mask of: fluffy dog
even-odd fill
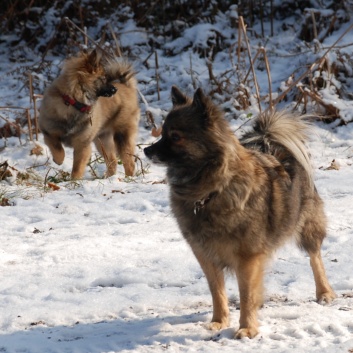
[[[219,109],[198,89],[191,100],[176,88],[172,87],[173,108],[166,118],[160,140],[144,150],[146,156],[154,162],[166,166],[170,192],[171,207],[183,235],[191,247],[207,278],[213,301],[213,318],[208,328],[218,330],[229,326],[229,311],[224,279],[224,269],[235,272],[238,281],[240,300],[240,325],[235,338],[253,337],[258,334],[257,311],[263,300],[263,279],[265,266],[272,253],[289,238],[295,237],[297,244],[309,254],[316,286],[316,295],[318,302],[329,302],[336,297],[328,282],[320,253],[321,244],[326,234],[326,219],[323,209],[323,203],[314,185],[308,154],[304,143],[307,137],[308,126],[301,117],[282,112],[277,112],[260,115],[255,122],[254,129],[240,141],[234,135]]]
[[[139,117],[139,109],[137,96],[136,81],[131,65],[125,61],[117,61],[110,59],[103,55],[96,49],[88,53],[82,53],[66,60],[61,73],[45,92],[40,111],[39,122],[40,128],[44,135],[44,140],[51,152],[55,163],[62,164],[65,157],[64,145],[73,147],[73,166],[71,175],[73,179],[81,179],[91,155],[91,143],[94,142],[98,150],[104,158],[107,167],[106,176],[115,175],[119,156],[122,162],[127,176],[133,175],[135,166],[134,153]]]

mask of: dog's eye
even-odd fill
[[[170,137],[173,142],[179,142],[181,140],[181,136],[177,133],[172,133]]]

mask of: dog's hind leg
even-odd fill
[[[82,179],[83,176],[85,171],[86,165],[87,165],[91,155],[91,145],[89,144],[79,144],[77,143],[73,145],[74,150],[73,157],[73,166],[71,176],[72,179]]]
[[[329,303],[336,298],[336,295],[332,289],[328,281],[325,271],[320,251],[314,253],[309,252],[310,259],[310,263],[313,271],[316,288],[316,296],[319,303]]]
[[[96,138],[94,142],[99,152],[104,158],[107,168],[106,172],[106,176],[109,177],[115,174],[116,172],[117,164],[118,164],[116,152],[114,139],[112,134],[110,133],[105,133]]]
[[[116,144],[117,152],[120,157],[124,167],[125,175],[129,176],[133,176],[135,168],[135,155],[134,157],[135,149],[135,133],[130,132],[119,132],[114,135],[114,139]]]
[[[306,220],[300,234],[299,245],[302,248],[307,251],[310,257],[310,264],[312,268],[316,287],[316,295],[318,303],[330,303],[336,296],[328,281],[321,256],[321,246],[326,233],[326,220],[323,212],[318,206],[318,214]]]
[[[240,325],[239,329],[234,337],[239,338],[247,337],[252,338],[258,334],[258,327],[257,314],[258,308],[263,304],[263,275],[267,257],[265,254],[257,254],[255,255],[244,256],[238,258],[235,268],[238,282],[240,298],[240,319],[239,321]]]
[[[58,136],[54,135],[50,135],[46,133],[44,133],[44,141],[45,143],[49,148],[53,157],[54,162],[60,166],[63,162],[65,158],[65,152],[60,139]]]
[[[207,279],[213,302],[213,315],[211,323],[207,324],[207,328],[213,330],[219,330],[225,328],[229,326],[229,315],[228,300],[225,288],[225,283],[223,270],[218,267],[212,263],[209,259],[207,259],[203,253],[193,249],[195,255]]]

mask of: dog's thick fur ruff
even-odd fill
[[[336,297],[328,282],[320,253],[321,244],[326,234],[326,219],[323,208],[323,203],[314,185],[308,153],[304,143],[310,128],[301,116],[283,112],[277,112],[260,115],[255,122],[254,129],[239,141],[234,135],[219,109],[198,88],[192,100],[173,86],[172,91],[173,110],[168,114],[163,127],[162,139],[145,149],[145,155],[154,162],[167,166],[167,173],[170,190],[171,207],[184,237],[190,245],[207,278],[213,301],[213,317],[209,328],[218,330],[229,326],[229,313],[223,273],[226,268],[235,273],[238,281],[240,297],[240,325],[236,338],[253,337],[258,333],[257,311],[263,301],[263,275],[265,266],[273,251],[291,237],[295,237],[297,244],[309,254],[316,286],[316,297],[319,302],[329,302]]]
[[[66,60],[60,75],[45,92],[41,106],[39,120],[40,128],[44,135],[44,140],[51,152],[55,163],[62,164],[65,157],[63,144],[74,148],[72,179],[82,179],[85,169],[91,155],[91,143],[94,142],[98,150],[104,158],[107,166],[106,176],[115,175],[119,156],[122,161],[126,175],[133,176],[135,165],[134,150],[139,118],[139,109],[137,95],[137,84],[131,64],[125,61],[117,61],[109,59],[96,50],[89,53],[82,53]],[[69,99],[78,102],[75,106],[67,103]],[[77,106],[85,107],[81,112]]]

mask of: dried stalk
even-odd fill
[[[251,70],[251,67],[250,66],[242,82],[243,82],[244,85],[247,79],[250,74]],[[253,63],[255,63],[257,59],[261,52],[261,49],[259,49],[255,55],[254,60],[253,58]]]
[[[271,73],[268,59],[265,48],[260,48],[260,50],[263,54],[265,65],[267,73],[268,78],[269,90],[269,105],[270,111],[273,111],[272,96],[272,86]]]
[[[315,17],[315,13],[312,9],[311,14],[313,25],[313,34],[315,39],[317,39],[318,35],[317,37],[317,26]]]
[[[271,25],[271,37],[273,37],[274,33],[274,13],[273,0],[271,0],[270,3],[271,15],[270,13]]]
[[[36,141],[38,141],[39,129],[38,116],[37,103],[37,99],[42,99],[43,97],[43,95],[37,94],[33,94],[33,103],[34,115],[34,119],[36,135]]]
[[[240,63],[241,48],[242,36],[241,23],[239,20],[238,25],[238,46],[237,50],[238,62],[238,66]]]
[[[153,52],[155,53],[155,72],[156,76],[157,92],[158,100],[160,100],[160,92],[159,79],[158,68],[159,70],[158,57],[157,51]]]
[[[194,90],[197,88],[196,82],[193,74],[192,59],[192,55],[191,52],[189,57],[190,59],[190,72],[191,80]]]
[[[29,109],[26,109],[26,113],[28,125],[28,130],[30,141],[33,141],[32,124],[31,121],[31,117]]]
[[[80,28],[67,17],[65,17],[64,20],[67,24],[69,24],[79,31],[81,33],[92,42],[102,51],[107,55],[114,58],[112,59],[115,59],[111,53],[104,48],[91,37],[83,30]]]
[[[87,27],[84,27],[84,43],[87,48],[88,45],[88,38],[87,31]]]
[[[148,70],[150,68],[148,62],[149,58],[155,53],[153,52],[152,51],[142,63]]]
[[[121,52],[119,43],[114,31],[113,30],[113,29],[110,23],[108,23],[108,26],[111,32],[111,33],[116,45],[116,51],[117,57],[122,57],[122,53]]]
[[[339,117],[339,109],[331,104],[325,103],[319,95],[315,92],[308,90],[303,90],[300,86],[300,91],[302,92],[304,97],[308,97],[307,96],[312,100],[316,102],[325,108],[325,110],[329,113],[330,117]]]
[[[244,37],[247,48],[249,59],[250,64],[253,75],[254,82],[255,86],[258,103],[260,114],[261,112],[260,96],[259,89],[257,79],[254,67],[253,62],[251,55],[251,51],[249,41],[246,32],[246,27],[242,15],[241,17],[240,15],[239,20]]]

